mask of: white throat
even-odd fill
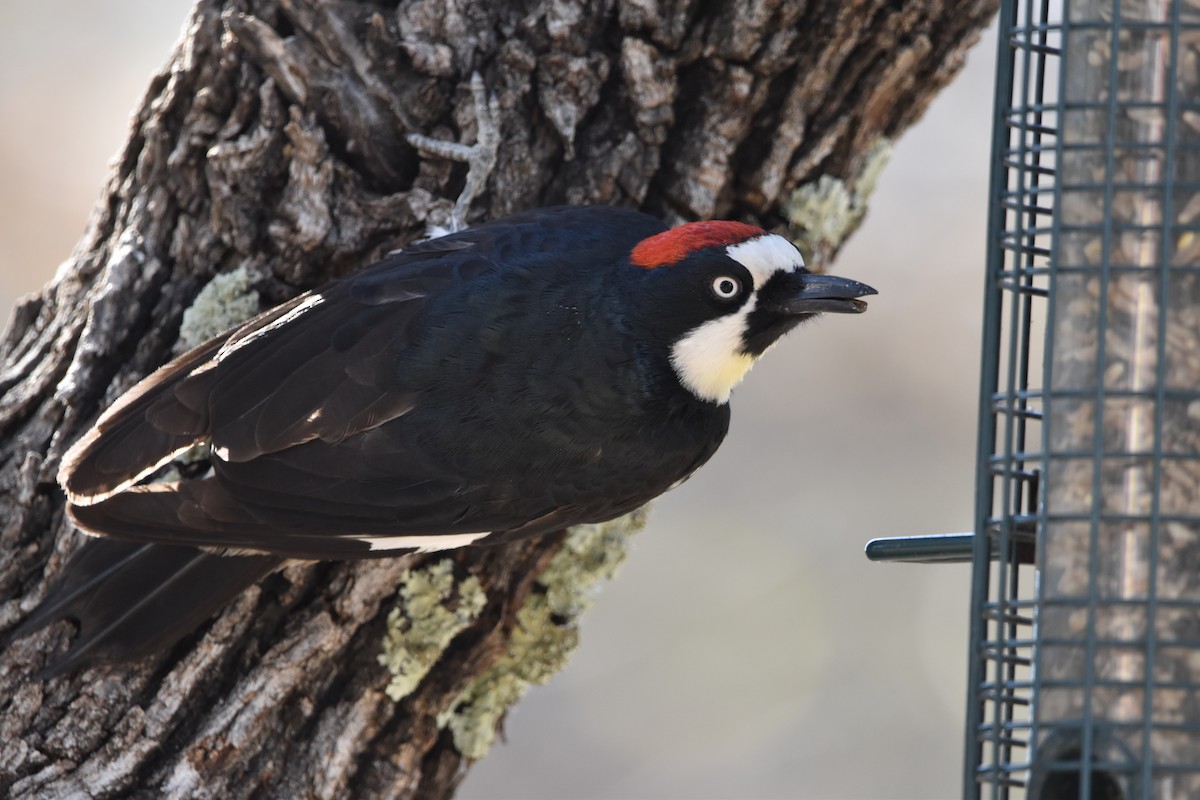
[[[672,347],[671,362],[681,383],[700,399],[722,404],[727,403],[734,387],[739,384],[757,359],[741,351],[749,313],[753,310],[757,298],[752,295],[736,312],[705,322],[687,333]]]
[[[749,270],[754,283],[754,291],[736,311],[703,323],[690,331],[674,344],[671,351],[671,363],[682,385],[700,399],[721,404],[727,403],[733,390],[743,379],[758,358],[743,351],[750,315],[756,306],[758,290],[777,272],[791,272],[804,266],[803,258],[792,243],[780,235],[768,234],[726,247],[726,254]]]

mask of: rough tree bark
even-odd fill
[[[613,203],[640,207],[674,221],[713,217],[741,218],[791,235],[815,262],[824,264],[859,221],[890,140],[911,124],[955,73],[997,0],[827,1],[765,0],[725,4],[686,0],[538,0],[504,5],[482,0],[406,0],[398,4],[308,0],[200,0],[178,50],[152,83],[83,239],[51,284],[19,305],[0,348],[0,630],[15,626],[32,608],[79,539],[63,522],[63,498],[53,479],[61,453],[112,399],[212,325],[231,323],[422,235],[428,222],[445,222],[464,179],[464,166],[420,154],[404,138],[408,131],[472,143],[477,127],[468,78],[477,69],[496,98],[502,140],[495,169],[471,211],[474,220],[555,203]],[[0,794],[12,797],[449,797],[472,759],[483,755],[506,706],[560,665],[571,647],[587,584],[610,572],[635,521],[492,548],[356,564],[296,566],[247,593],[189,642],[144,663],[42,681],[32,675],[70,639],[70,624],[56,624],[0,654]]]

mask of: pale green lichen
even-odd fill
[[[879,177],[890,158],[893,148],[890,140],[881,137],[866,154],[858,176],[851,188],[841,179],[825,175],[796,189],[783,205],[783,211],[789,223],[789,232],[793,241],[812,267],[820,266],[862,222]]]
[[[414,690],[456,636],[478,618],[486,603],[486,596],[477,578],[471,576],[456,584],[453,572],[453,561],[445,559],[434,564],[404,573],[400,583],[401,604],[388,613],[386,634],[378,661],[393,676],[385,690],[391,700],[400,700]]]
[[[231,271],[216,275],[198,294],[190,307],[184,311],[179,333],[179,346],[185,350],[190,349],[243,322],[258,313],[260,300],[258,292],[251,287],[257,276],[254,271],[243,265]]]
[[[486,672],[469,685],[449,708],[437,717],[439,726],[450,731],[457,750],[469,759],[479,759],[486,755],[495,738],[497,726],[507,709],[519,700],[531,686],[544,684],[566,664],[579,642],[578,618],[592,603],[593,589],[600,581],[612,578],[626,557],[630,537],[645,525],[646,512],[644,508],[606,523],[578,526],[569,530],[562,547],[537,580],[537,587],[519,611],[506,653]]]
[[[887,138],[880,138],[867,153],[856,184],[855,193],[858,203],[865,208],[867,202],[875,190],[880,176],[890,159],[894,150],[892,141]]]

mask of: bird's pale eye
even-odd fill
[[[741,285],[737,278],[726,275],[722,275],[713,279],[710,285],[710,289],[715,297],[722,300],[729,300],[738,296],[741,290]]]

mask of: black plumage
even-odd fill
[[[222,608],[231,599],[278,568],[283,559],[273,556],[225,557],[191,547],[124,542],[106,538],[89,539],[70,559],[61,577],[40,604],[8,638],[15,639],[62,618],[75,619],[79,630],[68,652],[51,661],[40,677],[52,677],[100,660],[134,660],[170,646]]]
[[[528,534],[617,515],[656,495],[708,458],[726,431],[728,408],[700,402],[645,376],[627,329],[633,322],[612,273],[638,241],[664,228],[657,220],[634,212],[593,209],[527,215],[409,248],[354,276],[292,301],[249,322],[221,341],[208,343],[157,373],[97,425],[95,435],[67,456],[62,470],[73,517],[82,528],[117,538],[269,552],[304,558],[358,557],[402,548],[371,549],[368,538],[479,533]],[[129,489],[90,504],[175,450],[199,441],[212,444],[214,475],[176,485],[157,484]]]
[[[97,655],[138,656],[179,637],[285,558],[344,559],[456,546],[472,540],[495,542],[612,518],[637,507],[684,479],[713,455],[729,427],[729,405],[689,389],[673,346],[684,336],[753,302],[755,277],[725,246],[764,232],[732,223],[673,239],[659,220],[636,212],[598,206],[534,211],[406,248],[361,272],[294,299],[199,347],[154,373],[115,404],[64,458],[60,473],[73,521],[82,529],[108,538],[85,547],[21,633],[64,615],[83,621],[69,667]],[[172,483],[138,483],[176,454],[199,443],[211,446],[211,474]],[[766,311],[762,299],[754,313],[754,357],[808,313]],[[732,275],[739,297],[714,296],[711,280]],[[834,303],[872,292],[860,284],[845,282]]]

